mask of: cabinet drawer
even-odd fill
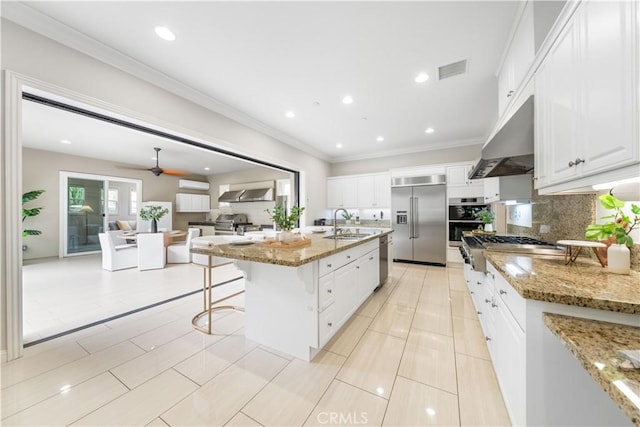
[[[526,331],[526,303],[524,298],[517,293],[517,292],[497,271],[493,265],[487,263],[487,277],[493,275],[496,299],[502,300],[502,305],[506,307],[511,313],[522,330],[522,331]]]
[[[373,239],[373,240],[349,249],[329,256],[319,260],[319,276],[323,276],[349,263],[354,261],[365,254],[379,247],[379,239]]]
[[[335,299],[334,286],[335,282],[334,277],[334,273],[329,273],[319,279],[319,311],[321,312],[334,303]]]
[[[335,305],[331,305],[319,315],[318,324],[319,340],[319,344],[320,348],[324,346],[334,334],[336,330],[335,312]]]

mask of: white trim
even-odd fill
[[[134,76],[158,86],[170,92],[222,115],[253,129],[263,133],[322,160],[328,161],[329,156],[302,142],[236,109],[198,91],[136,60],[87,36],[20,2],[3,2],[3,17],[55,41],[97,59]]]
[[[4,137],[2,166],[4,171],[3,176],[3,199],[6,204],[2,210],[4,212],[3,235],[5,267],[2,278],[5,285],[6,299],[6,310],[4,322],[6,326],[7,351],[7,360],[12,360],[22,356],[23,339],[22,314],[22,239],[21,232],[22,228],[20,210],[21,205],[22,169],[21,123],[22,100],[21,96],[22,88],[21,77],[5,69],[4,74]]]
[[[5,350],[1,350],[3,351],[0,351],[0,363],[3,364],[7,362],[8,360],[7,356],[7,352]]]

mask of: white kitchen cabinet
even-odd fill
[[[389,208],[391,196],[390,181],[390,175],[386,173],[382,174],[375,174],[334,177],[328,178],[327,182],[328,208]]]
[[[533,62],[535,57],[534,37],[533,6],[532,2],[527,2],[524,8],[518,25],[505,56],[505,58],[498,76],[498,93],[499,117],[503,114],[512,100],[518,88],[524,80],[526,74]]]
[[[327,194],[328,198],[327,203],[329,208],[356,208],[358,203],[357,190],[357,178],[353,177],[333,177],[327,179]]]
[[[473,164],[469,163],[448,166],[446,170],[446,181],[448,197],[450,198],[475,197],[482,197],[484,193],[484,180],[480,179],[472,180],[468,178],[469,172],[473,169]]]
[[[637,135],[638,71],[638,6],[636,2],[606,2],[588,1],[580,4],[571,19],[560,33],[537,72],[535,80],[536,118],[536,139],[535,150],[536,188],[544,188],[640,163],[640,146]]]
[[[176,212],[210,212],[210,196],[208,195],[191,194],[183,193],[176,193]]]
[[[531,198],[531,185],[532,175],[514,175],[510,176],[485,178],[484,181],[485,203],[490,203],[498,201],[517,200],[527,200]]]
[[[357,177],[357,208],[390,208],[390,198],[391,200],[390,175],[388,174],[377,174],[373,175],[365,175]]]

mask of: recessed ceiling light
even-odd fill
[[[285,114],[286,117],[289,118],[293,118],[295,117],[295,113],[292,111],[287,111]]]
[[[204,170],[209,171],[210,169],[210,167],[205,167]]]
[[[336,148],[340,148],[339,149],[343,147],[342,143],[337,143],[336,146]]]
[[[380,142],[384,141],[384,137],[383,136],[379,136],[375,139],[379,142]]]
[[[157,36],[167,41],[174,41],[176,38],[175,34],[169,29],[167,27],[161,26],[156,26],[154,29]]]
[[[345,104],[349,104],[353,103],[353,98],[349,95],[347,95],[343,97],[342,102]]]
[[[429,78],[429,75],[425,73],[421,73],[417,75],[415,79],[415,82],[420,83],[426,82]]]
[[[425,132],[425,133],[429,134],[434,133],[434,129],[431,127],[430,127],[426,129]]]
[[[71,144],[71,141],[67,140],[60,140],[59,142],[63,144]]]

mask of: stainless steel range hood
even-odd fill
[[[240,197],[240,202],[257,201],[274,201],[273,192],[273,188],[261,188],[259,189],[249,189],[244,191],[244,192]]]
[[[486,143],[481,152],[481,157],[469,175],[469,179],[475,179],[491,177],[526,174],[532,172],[534,167],[534,121],[533,94],[524,103],[494,136]]]
[[[239,202],[240,200],[241,195],[243,194],[245,190],[236,190],[232,191],[227,191],[222,194],[218,199],[219,202]]]

